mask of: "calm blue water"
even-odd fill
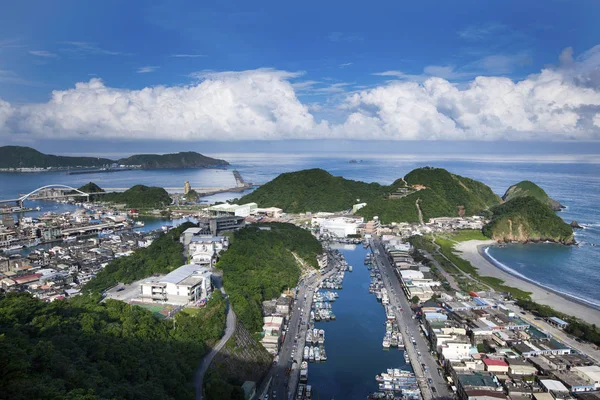
[[[313,386],[313,398],[326,400],[333,399],[364,400],[368,394],[378,390],[378,385],[374,377],[390,368],[412,369],[405,364],[403,351],[395,350],[383,350],[381,343],[385,333],[386,314],[383,307],[368,290],[370,280],[369,272],[363,262],[367,251],[358,245],[354,250],[341,250],[349,264],[353,266],[353,272],[346,272],[342,290],[338,292],[339,297],[332,307],[337,320],[316,323],[316,328],[325,330],[325,347],[327,354],[327,361],[323,363],[309,363],[308,383]]]
[[[421,161],[401,155],[395,156],[349,155],[255,154],[230,153],[212,155],[227,160],[233,165],[227,170],[214,170],[210,169],[192,170],[132,171],[107,174],[73,175],[58,172],[27,174],[0,173],[0,198],[12,198],[21,193],[26,193],[45,184],[54,183],[68,184],[77,187],[91,180],[103,187],[129,187],[137,183],[168,187],[181,187],[186,179],[195,187],[232,187],[235,183],[231,170],[237,168],[247,182],[264,183],[282,173],[308,168],[324,168],[333,174],[352,179],[388,184],[415,168],[427,165],[446,168],[454,173],[479,180],[487,184],[500,196],[511,185],[525,179],[532,180],[544,188],[550,196],[568,207],[558,214],[568,222],[576,220],[587,228],[575,234],[580,247],[569,247],[540,245],[508,246],[502,249],[492,247],[490,254],[509,268],[537,282],[559,291],[600,304],[600,250],[600,164],[551,163],[547,162],[460,161],[432,160]],[[223,201],[229,198],[239,197],[240,193],[216,195],[211,201]],[[349,164],[348,159],[362,159],[361,163]]]

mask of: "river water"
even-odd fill
[[[367,251],[361,246],[337,247],[344,255],[348,263],[353,266],[353,272],[346,272],[342,290],[338,292],[340,297],[333,303],[332,309],[337,319],[333,321],[315,323],[316,328],[325,330],[325,347],[327,354],[327,362],[309,364],[308,384],[313,386],[313,399],[329,400],[331,399],[364,400],[367,395],[378,390],[378,384],[375,379],[376,375],[384,372],[389,368],[413,369],[405,363],[403,352],[396,349],[384,350],[381,343],[385,333],[386,314],[383,307],[368,290],[370,279],[369,272],[363,262]]]

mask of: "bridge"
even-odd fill
[[[0,204],[12,203],[16,203],[19,207],[23,208],[23,202],[32,196],[36,196],[33,198],[36,200],[53,199],[61,197],[81,196],[86,198],[88,201],[90,195],[96,193],[86,193],[76,188],[67,185],[57,184],[49,184],[36,189],[27,194],[23,195],[18,198],[14,199],[0,200]],[[69,193],[68,195],[40,197],[35,195],[38,193],[48,189],[56,189],[69,190],[76,193]]]

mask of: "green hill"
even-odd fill
[[[118,160],[118,163],[124,165],[140,165],[145,169],[165,169],[188,168],[198,168],[222,166],[226,166],[230,164],[224,160],[211,158],[195,152],[181,152],[177,153],[160,155],[154,154],[144,154],[136,155]]]
[[[353,205],[362,202],[369,202],[377,198],[384,197],[389,189],[385,186],[375,183],[370,184],[358,181],[348,180],[341,177],[336,177],[321,169],[310,169],[295,172],[283,173],[268,183],[261,186],[251,193],[242,197],[238,202],[242,203],[255,202],[262,207],[281,207],[285,212],[294,213],[313,211],[325,211],[332,212],[350,209]]]
[[[566,244],[574,244],[573,229],[558,216],[547,206],[532,196],[517,197],[493,208],[492,211],[493,215],[491,221],[484,227],[483,232],[487,237],[501,242],[512,241],[526,242],[533,241],[551,241]]]
[[[85,157],[74,157],[50,155],[44,154],[30,147],[14,146],[2,146],[0,149],[0,168],[32,168],[85,167],[98,167],[114,163],[114,161],[105,158]]]
[[[500,203],[500,198],[486,185],[480,182],[451,173],[444,169],[427,167],[416,169],[407,174],[404,178],[396,181],[389,187],[390,190],[408,186],[419,190],[398,199],[377,199],[356,213],[370,220],[374,216],[378,216],[383,223],[398,222],[419,222],[418,208],[420,208],[425,223],[431,218],[446,216],[476,215]]]
[[[101,201],[123,204],[130,208],[163,208],[172,203],[172,199],[166,191],[165,189],[158,187],[150,187],[142,185],[137,185],[121,193],[117,192],[113,192],[102,195],[99,199]]]
[[[536,184],[530,181],[522,181],[509,187],[502,198],[505,202],[519,197],[532,196],[544,204],[548,205],[553,211],[560,211],[563,207],[558,201],[551,199],[543,189]]]
[[[398,222],[419,222],[418,203],[425,221],[432,217],[470,215],[475,215],[501,202],[500,198],[486,185],[471,179],[452,174],[441,168],[420,168],[412,171],[403,178],[388,186],[345,179],[341,177],[336,177],[321,169],[313,169],[281,174],[276,178],[240,199],[240,203],[255,202],[262,207],[276,206],[289,213],[325,211],[340,211],[350,209],[354,204],[366,202],[367,206],[359,210],[356,214],[369,219],[377,215],[383,223]],[[408,191],[390,199],[390,194],[395,193],[404,188]]]

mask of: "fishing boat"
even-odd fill
[[[320,351],[321,361],[326,361],[327,359],[325,348],[323,345],[320,345]]]
[[[314,360],[315,362],[315,356],[314,349],[315,348],[311,347],[309,349],[309,361],[313,362]]]
[[[314,361],[316,362],[320,362],[321,360],[320,353],[320,349],[317,347],[315,347],[314,350]]]
[[[321,328],[318,332],[318,343],[320,344],[324,344],[325,338],[325,331],[322,329]]]
[[[304,360],[308,360],[310,355],[309,346],[305,346],[304,349],[303,358]]]

